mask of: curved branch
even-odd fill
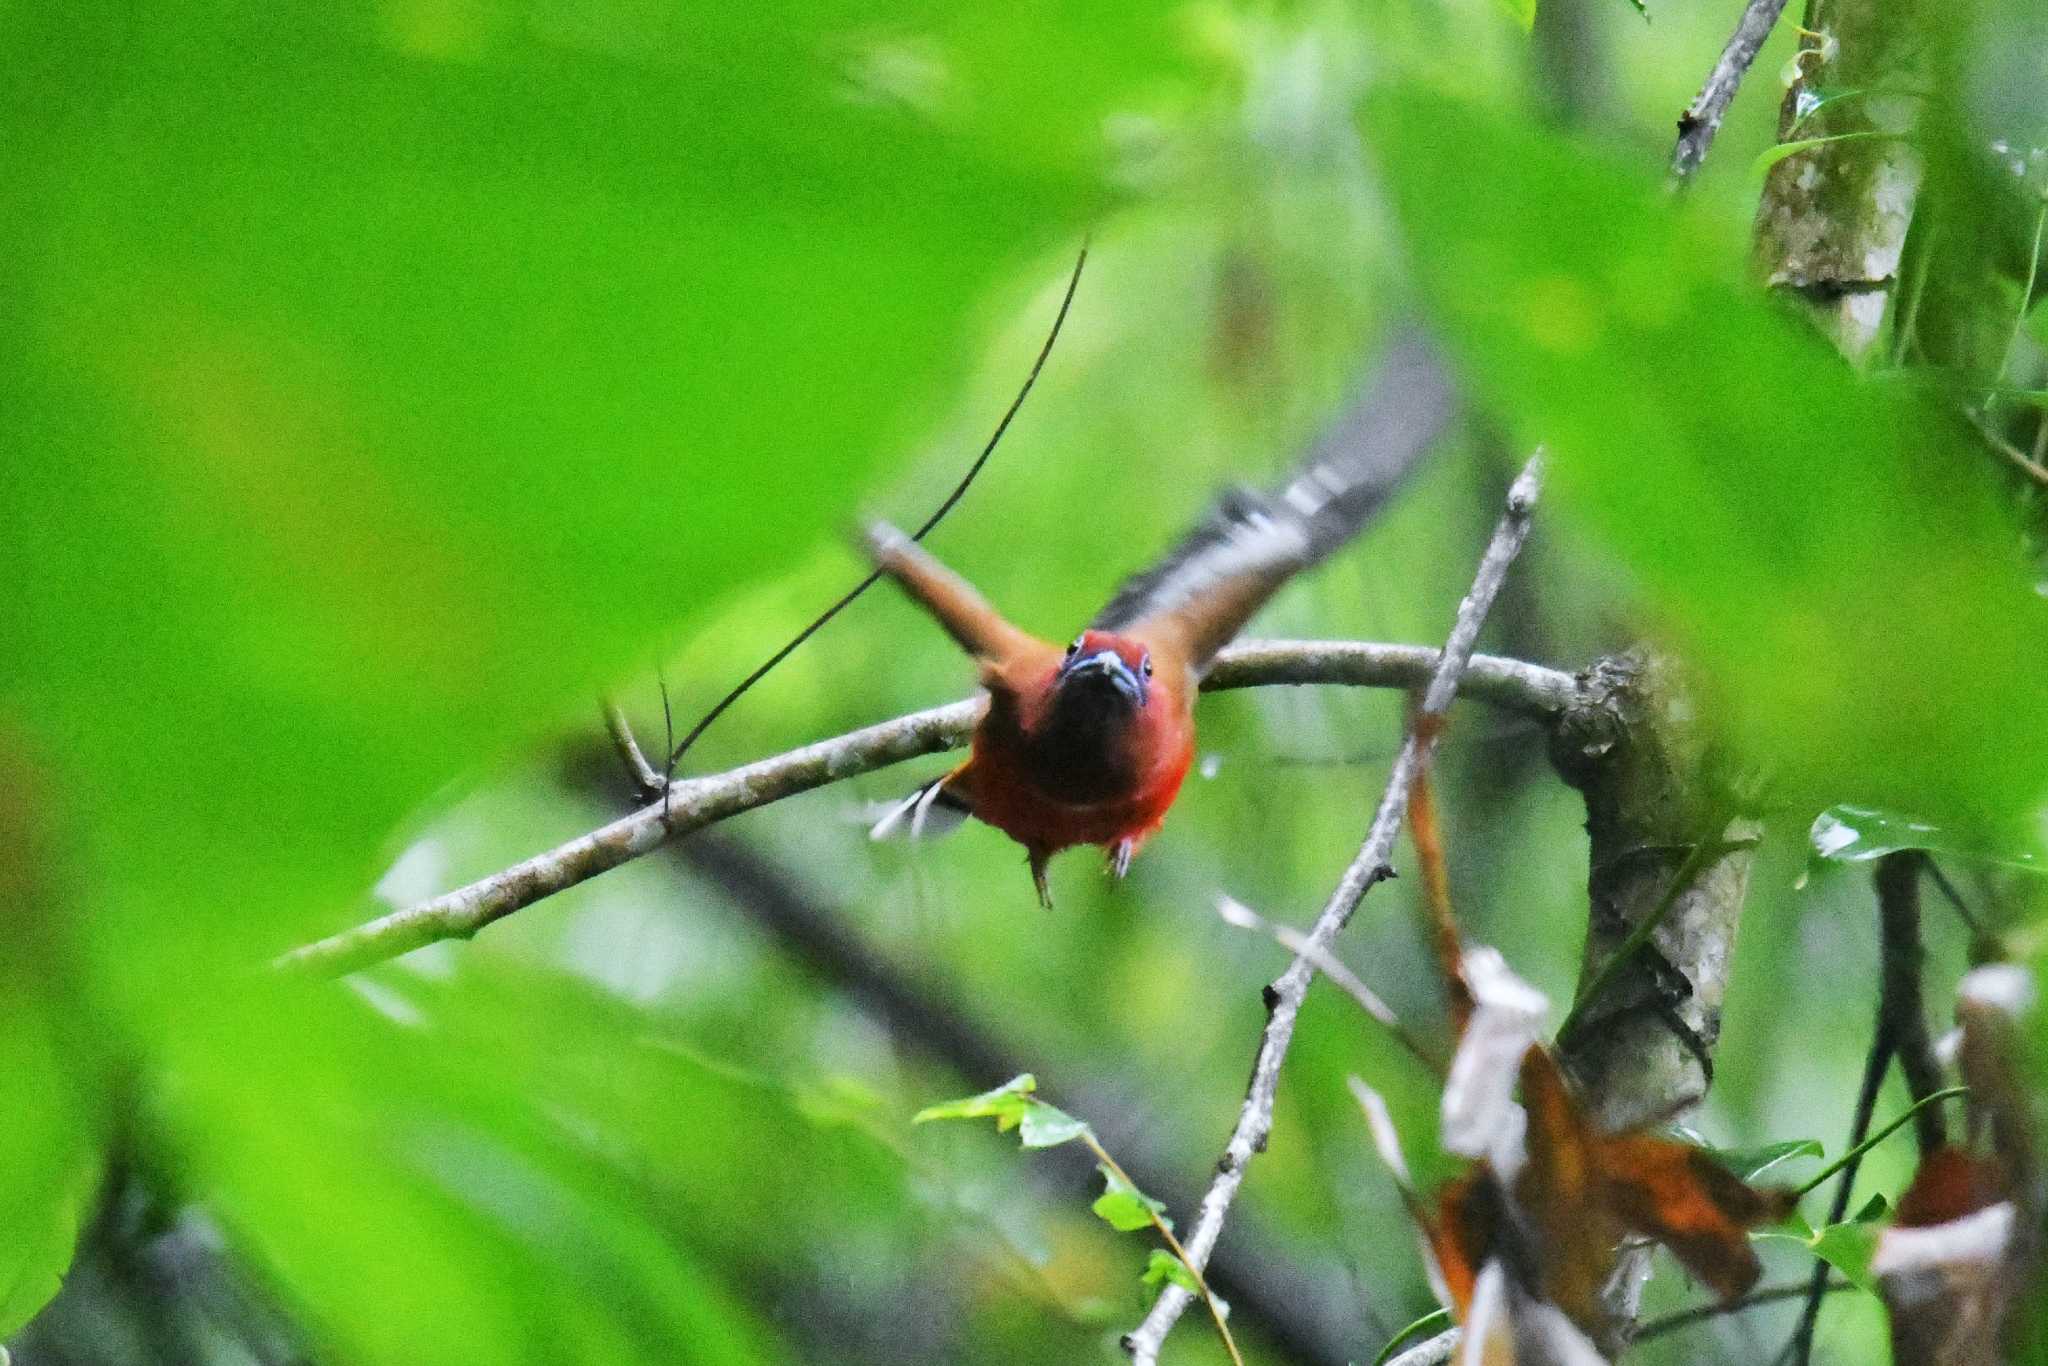
[[[273,961],[278,970],[322,976],[344,975],[432,943],[471,936],[495,920],[653,850],[672,838],[784,798],[912,758],[957,747],[966,740],[983,704],[978,697],[900,717],[722,773],[673,782],[665,803],[658,799],[613,822],[479,881],[291,951]],[[1204,684],[1205,690],[1312,683],[1413,689],[1429,682],[1440,652],[1426,647],[1352,642],[1250,641],[1224,651]],[[1520,661],[1476,655],[1461,685],[1469,696],[1544,720],[1560,714],[1577,693],[1572,675]]]

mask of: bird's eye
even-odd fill
[[[1142,673],[1148,677],[1152,676],[1154,671],[1152,662],[1148,656],[1142,661]]]
[[[1066,655],[1070,657],[1074,655],[1080,650],[1082,643],[1082,637],[1078,637],[1066,647]]]

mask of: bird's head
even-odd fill
[[[1142,710],[1148,703],[1153,666],[1148,650],[1140,642],[1107,631],[1086,630],[1068,646],[1054,682],[1055,694],[1062,699],[1108,701]]]

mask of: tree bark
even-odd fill
[[[1928,46],[1921,13],[1915,6],[1882,0],[1807,0],[1796,78],[1781,105],[1780,142],[1818,143],[1783,158],[1769,170],[1757,213],[1755,264],[1769,287],[1798,300],[1822,332],[1854,363],[1863,364],[1879,337],[1897,277],[1923,174],[1921,157],[1909,140],[1926,78]]]
[[[1609,1132],[1673,1118],[1698,1104],[1708,1089],[1735,933],[1748,886],[1758,822],[1738,808],[1703,723],[1672,661],[1640,650],[1601,660],[1580,676],[1581,700],[1562,717],[1551,750],[1560,774],[1583,794],[1587,809],[1589,918],[1579,997],[1558,1045],[1565,1066],[1578,1082],[1595,1122]],[[1649,1264],[1648,1249],[1626,1251],[1607,1298],[1618,1346],[1633,1326]]]

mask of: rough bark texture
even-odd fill
[[[1551,759],[1564,779],[1581,792],[1587,806],[1589,918],[1580,991],[1600,990],[1583,1005],[1558,1050],[1596,1122],[1609,1130],[1676,1117],[1704,1097],[1739,916],[1745,902],[1758,823],[1736,814],[1709,736],[1672,661],[1640,649],[1598,661],[1578,676],[1575,700],[1552,723]],[[1631,1337],[1649,1264],[1648,1248],[1626,1249],[1605,1297],[1614,1329],[1604,1346],[1612,1355]],[[1437,1366],[1456,1352],[1457,1328],[1404,1351],[1389,1366]],[[1610,967],[1637,927],[1662,909],[1662,917],[1644,945]],[[1674,881],[1702,839],[1709,847],[1666,907]]]
[[[1759,205],[1755,260],[1767,284],[1800,299],[1820,328],[1852,362],[1862,362],[1879,334],[1898,271],[1922,178],[1921,156],[1903,136],[1910,132],[1920,103],[1910,92],[1924,84],[1927,46],[1917,7],[1892,0],[1807,0],[1798,78],[1785,95],[1780,118],[1780,142],[1836,139],[1788,156],[1771,167]],[[1825,95],[1864,92],[1817,107]]]
[[[1590,909],[1582,981],[1593,983],[1640,924],[1663,904],[1696,845],[1716,845],[1677,894],[1646,944],[1610,976],[1597,998],[1588,1001],[1573,1038],[1563,1041],[1566,1064],[1584,1089],[1599,1121],[1612,1129],[1637,1124],[1702,1098],[1708,1079],[1702,1057],[1716,1042],[1734,932],[1747,889],[1757,824],[1746,816],[1731,816],[1730,799],[1716,772],[1706,733],[1670,661],[1642,651],[1601,660],[1582,675],[1582,701],[1565,715],[1553,743],[1553,756],[1563,776],[1583,793],[1587,809]]]
[[[1589,920],[1581,982],[1586,999],[1570,1036],[1559,1040],[1563,1058],[1599,1124],[1612,1130],[1673,1117],[1697,1103],[1706,1093],[1735,932],[1747,890],[1757,824],[1733,812],[1704,728],[1671,662],[1643,651],[1601,660],[1581,675],[1581,701],[1562,717],[1551,750],[1559,772],[1585,796],[1589,845]],[[1618,1333],[1626,1338],[1649,1270],[1647,1251],[1627,1252],[1607,1298]],[[1616,963],[1634,930],[1663,910],[1646,942]]]

